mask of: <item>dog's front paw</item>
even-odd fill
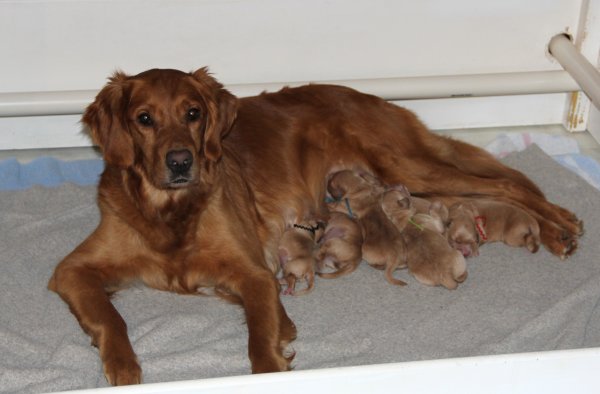
[[[252,367],[252,374],[262,373],[281,372],[291,370],[291,362],[295,356],[295,352],[288,353],[287,350],[277,346],[276,348],[270,349],[267,351],[258,353],[249,353]]]
[[[295,355],[294,351],[292,356],[288,355],[287,357],[280,355],[266,359],[259,360],[252,363],[252,373],[256,374],[261,373],[282,372],[291,370],[290,364]]]
[[[104,374],[107,380],[111,385],[115,386],[136,384],[140,384],[142,373],[141,368],[135,358],[127,357],[115,357],[105,360],[103,364]]]

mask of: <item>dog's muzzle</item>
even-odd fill
[[[189,171],[193,163],[193,154],[187,149],[180,150],[173,150],[168,152],[166,156],[166,167],[171,171],[170,182],[173,185],[184,184],[190,181]]]

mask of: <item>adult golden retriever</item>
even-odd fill
[[[430,133],[412,113],[376,97],[338,86],[310,85],[242,99],[235,98],[203,69],[190,73],[156,68],[134,76],[116,73],[84,113],[83,122],[89,126],[94,142],[101,148],[106,164],[97,192],[101,218],[98,228],[57,266],[48,287],[60,295],[99,350],[107,380],[114,385],[140,383],[142,372],[129,340],[125,323],[110,301],[109,294],[137,279],[154,288],[188,294],[212,287],[219,294],[242,305],[249,329],[249,355],[254,373],[289,370],[291,360],[282,350],[295,338],[296,330],[279,300],[279,285],[273,273],[277,270],[277,241],[287,222],[320,213],[328,174],[342,168],[358,168],[372,173],[388,184],[405,184],[411,192],[424,196],[484,196],[518,205],[533,215],[540,223],[542,242],[551,252],[563,258],[574,252],[583,225],[572,213],[547,201],[540,190],[524,175],[505,166],[479,148]]]

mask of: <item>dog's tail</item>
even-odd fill
[[[496,159],[493,155],[481,148],[444,136],[432,134],[433,139],[427,139],[425,144],[429,146],[431,152],[435,152],[436,158],[445,163],[451,165],[464,173],[479,177],[491,179],[509,179],[539,196],[544,197],[543,193],[538,186],[525,175],[519,171],[505,165]]]
[[[328,279],[332,279],[337,278],[341,276],[349,274],[355,271],[360,263],[360,258],[358,262],[352,262],[348,264],[346,264],[336,271],[332,272],[317,272],[317,275],[322,278]]]
[[[307,288],[301,290],[297,290],[292,293],[292,295],[297,296],[308,294],[310,292],[314,289],[314,273],[310,270],[306,277],[307,284]]]
[[[408,284],[401,280],[394,277],[393,274],[395,270],[403,264],[406,260],[405,253],[399,253],[392,257],[394,258],[389,258],[385,267],[385,276],[387,281],[391,284],[395,285],[404,286]],[[405,248],[401,248],[404,249],[400,252],[405,252]]]
[[[396,285],[403,286],[407,285],[407,283],[401,280],[394,277],[393,274],[397,266],[396,266],[392,264],[388,264],[386,267],[385,272],[385,276],[387,281],[391,284]]]

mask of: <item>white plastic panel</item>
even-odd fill
[[[225,84],[239,83],[342,79],[555,70],[561,67],[546,56],[545,47],[550,37],[566,29],[574,32],[579,21],[581,0],[507,0],[499,2],[484,2],[477,0],[429,1],[355,0],[303,0],[196,0],[0,0],[0,92],[96,89],[103,84],[107,75],[118,68],[133,74],[151,67],[169,67],[191,70],[207,64]]]
[[[450,359],[316,370],[210,379],[124,387],[64,392],[69,394],[112,393],[143,394],[152,393],[185,394],[226,394],[235,393],[256,394],[279,393],[294,394],[321,393],[368,394],[387,393],[470,394],[507,394],[530,394],[534,393],[559,394],[574,392],[579,394],[600,392],[600,378],[597,372],[600,361],[600,348],[587,349]]]
[[[151,67],[168,67],[191,70],[208,64],[217,78],[226,84],[421,76],[559,70],[560,66],[545,53],[549,38],[562,31],[578,32],[582,0],[547,0],[484,2],[478,0],[428,1],[357,0],[350,2],[342,0],[219,0],[0,0],[0,93],[84,89],[99,90],[116,68],[133,74]],[[407,102],[431,128],[456,128],[561,123],[566,100],[559,94],[545,96]],[[70,117],[0,118],[0,149],[70,146],[86,145],[90,142],[80,136],[80,126]]]

